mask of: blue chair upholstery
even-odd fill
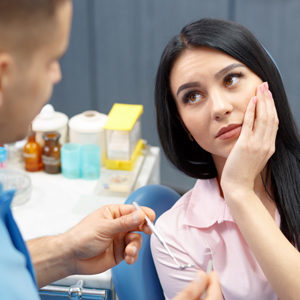
[[[128,265],[124,261],[112,269],[112,280],[119,300],[156,300],[165,299],[163,293],[153,261],[150,248],[150,236],[142,233],[143,239],[143,243],[137,262],[132,265]],[[171,208],[180,197],[179,194],[170,188],[160,185],[149,185],[140,188],[132,193],[128,198],[125,203],[130,205],[134,200],[141,206],[146,206],[152,208],[156,214],[156,219],[167,210]]]

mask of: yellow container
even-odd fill
[[[104,127],[105,131],[106,147],[105,167],[109,169],[132,170],[138,157],[142,152],[143,144],[141,130],[141,116],[143,112],[143,105],[122,104],[116,103],[113,106],[108,116],[108,119]]]
[[[124,170],[130,171],[133,170],[137,161],[137,159],[142,153],[142,149],[144,148],[144,144],[143,140],[139,140],[139,141],[133,154],[130,160],[129,161],[115,160],[109,160],[106,156],[105,162],[105,166],[107,169]]]

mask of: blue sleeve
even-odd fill
[[[36,300],[40,299],[38,293],[35,280],[33,267],[24,241],[13,218],[10,206],[14,193],[13,191],[8,191],[2,192],[1,185],[0,183],[0,299],[13,300],[17,299],[24,300]]]

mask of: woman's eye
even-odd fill
[[[184,99],[184,103],[190,102],[189,103],[193,104],[199,101],[200,99],[201,101],[202,95],[197,92],[189,92],[185,95]]]
[[[231,86],[237,83],[239,79],[236,77],[231,77],[227,79],[226,80],[225,82],[226,86]]]
[[[226,87],[230,87],[234,85],[239,82],[240,78],[244,77],[243,76],[242,73],[238,73],[240,74],[232,74],[227,76],[224,80],[225,85]]]

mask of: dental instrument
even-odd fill
[[[162,244],[169,254],[173,259],[178,267],[182,270],[186,269],[187,268],[195,267],[194,265],[190,264],[182,264],[181,266],[175,257],[170,250],[164,239],[162,237],[158,232],[154,225],[148,217],[146,214],[145,217],[147,224],[151,230],[153,232],[160,242]],[[140,206],[134,201],[132,204],[138,210],[142,210]]]

